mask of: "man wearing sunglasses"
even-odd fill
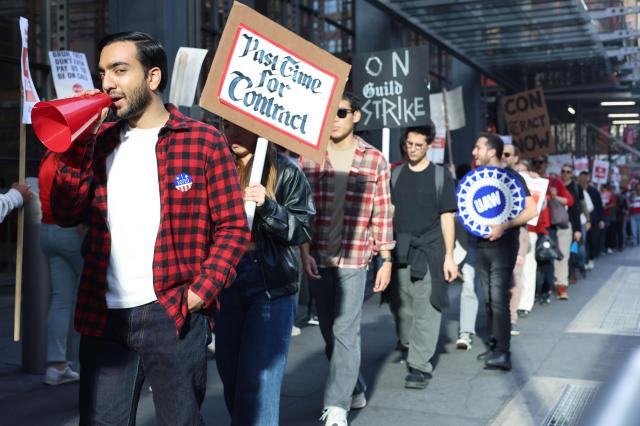
[[[521,334],[517,325],[518,315],[517,311],[519,306],[523,290],[523,273],[526,254],[529,248],[529,236],[526,227],[521,226],[518,232],[519,247],[513,272],[513,286],[511,290],[510,309],[511,335],[516,336]],[[505,167],[515,170],[517,165],[520,161],[520,154],[518,148],[512,144],[505,144],[503,149],[502,160]]]
[[[359,99],[345,92],[334,120],[326,157],[322,165],[304,160],[303,167],[312,188],[317,212],[314,225],[312,242],[301,247],[303,267],[310,279],[310,287],[316,301],[320,328],[325,344],[325,352],[330,362],[330,370],[324,393],[324,410],[321,418],[327,426],[346,426],[348,409],[363,408],[366,404],[365,392],[366,386],[359,372],[361,355],[360,326],[368,266],[373,254],[379,253],[383,263],[376,275],[374,292],[382,292],[390,283],[392,264],[391,251],[394,247],[392,224],[392,207],[390,193],[390,169],[381,152],[354,134],[355,125],[361,118]]]

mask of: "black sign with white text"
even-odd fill
[[[354,92],[362,101],[362,117],[358,125],[358,130],[368,130],[384,128],[400,128],[425,124],[429,113],[428,70],[428,46],[416,47],[366,53],[355,55],[353,62],[353,84]]]

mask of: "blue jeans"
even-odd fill
[[[640,245],[640,214],[633,214],[629,216],[629,220],[631,229],[631,242],[634,247]]]
[[[81,254],[82,237],[77,228],[63,228],[54,224],[40,224],[40,242],[41,248],[47,259],[49,266],[51,289],[51,299],[48,312],[47,333],[47,362],[61,362],[71,359],[67,354],[68,342],[70,327],[78,284],[81,276],[83,262]],[[77,333],[74,333],[74,347],[77,347]]]
[[[266,293],[263,275],[255,252],[248,252],[242,258],[237,267],[237,277],[233,284],[221,292],[220,301],[220,311],[215,315],[216,360],[218,371],[223,382],[225,402],[232,419],[230,424],[246,426],[252,425],[269,426],[277,426],[279,422],[280,391],[287,359],[295,311],[295,295],[271,298]]]
[[[135,425],[136,410],[143,382],[146,378],[152,388],[157,425],[198,425],[205,424],[199,409],[205,397],[207,373],[207,345],[211,338],[208,318],[200,312],[190,313],[180,336],[178,336],[175,324],[162,305],[155,302],[126,309],[109,309],[107,326],[100,337],[82,335],[80,346],[81,377],[80,382],[80,425]]]

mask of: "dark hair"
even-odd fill
[[[435,137],[435,126],[431,120],[427,118],[428,122],[423,126],[408,127],[404,130],[401,142],[405,143],[409,133],[416,133],[422,135],[426,137],[427,144],[430,145],[433,141]]]
[[[136,45],[137,51],[137,58],[142,65],[146,75],[151,68],[158,67],[161,72],[161,80],[158,86],[158,91],[161,92],[165,89],[168,80],[167,65],[167,57],[163,47],[159,42],[146,33],[138,32],[122,32],[105,36],[98,44],[97,49],[99,53],[107,46],[116,42],[132,42]]]
[[[496,156],[498,159],[502,158],[503,151],[504,147],[504,143],[500,136],[494,133],[486,132],[480,132],[478,138],[484,138],[487,140],[486,144],[489,149],[494,149],[496,152]]]
[[[343,94],[342,99],[348,101],[352,110],[357,111],[359,111],[361,107],[361,101],[356,95],[349,91],[345,91]]]
[[[589,176],[590,174],[590,172],[585,170],[584,170],[580,172],[579,176],[583,176],[584,175]]]

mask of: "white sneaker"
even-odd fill
[[[361,409],[365,407],[366,407],[367,403],[366,397],[364,392],[360,393],[352,396],[351,403],[351,409]]]
[[[216,348],[215,334],[214,336],[213,334],[211,343],[207,345],[207,349],[208,353],[212,356],[215,356],[215,346]]]
[[[472,337],[471,333],[466,332],[462,332],[459,334],[459,338],[456,342],[456,348],[462,350],[470,351],[472,347]]]
[[[348,426],[347,417],[347,411],[340,407],[333,406],[329,406],[324,409],[322,414],[320,420],[325,422],[324,425],[327,426]]]
[[[299,336],[301,333],[301,329],[299,327],[295,326],[293,326],[292,329],[291,336],[296,337],[294,336]]]
[[[591,261],[590,261],[585,265],[585,269],[589,270],[593,270],[595,265],[592,259]]]
[[[79,373],[74,371],[67,365],[64,370],[59,370],[54,367],[47,367],[45,375],[43,382],[48,385],[57,385],[68,382],[75,381],[79,380]]]

